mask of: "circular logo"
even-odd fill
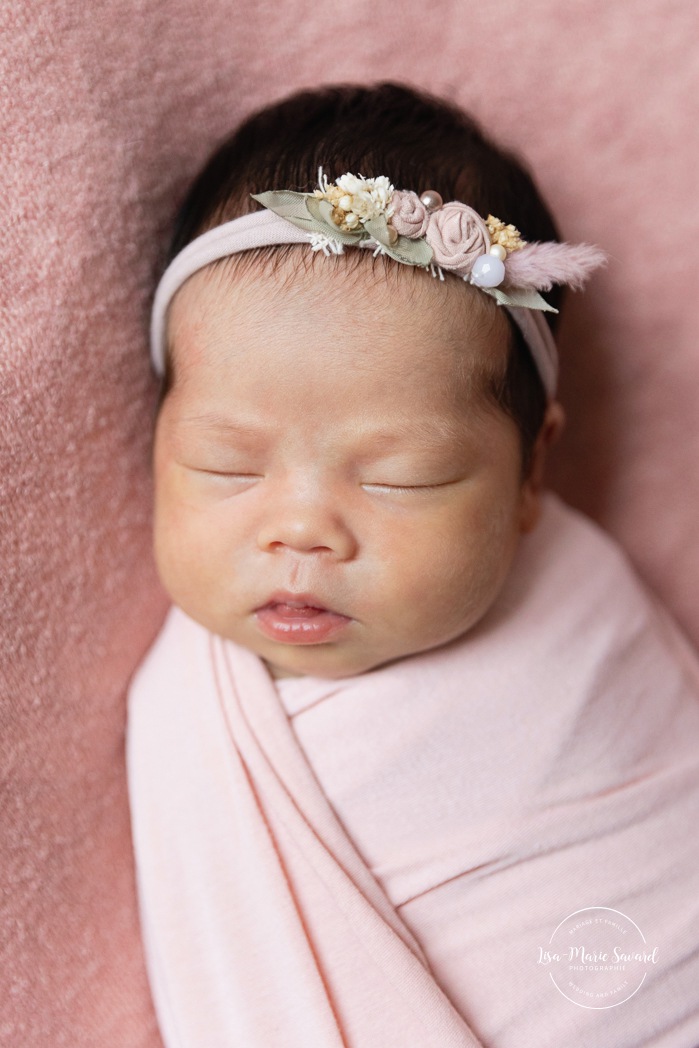
[[[600,1009],[618,1006],[636,994],[643,984],[649,971],[658,963],[658,947],[649,945],[639,927],[628,917],[619,911],[608,907],[588,907],[574,912],[559,922],[546,946],[538,946],[538,964],[546,968],[551,981],[558,991],[571,1002],[585,1008]]]

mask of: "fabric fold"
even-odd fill
[[[480,1043],[436,983],[420,947],[367,868],[333,812],[298,747],[269,675],[256,655],[214,637],[174,608],[156,646],[183,656],[180,667],[171,663],[163,681],[156,649],[130,693],[128,763],[144,939],[157,1014],[167,1046],[299,1048],[315,1045],[331,1048],[386,1048],[417,1044],[430,1048],[470,1048]]]

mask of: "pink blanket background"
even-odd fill
[[[167,604],[154,572],[150,551],[149,443],[155,392],[146,349],[147,306],[169,223],[185,185],[214,143],[251,109],[296,87],[327,81],[399,78],[453,97],[529,160],[569,239],[596,241],[611,253],[611,264],[571,306],[563,334],[563,396],[570,422],[550,470],[551,486],[614,533],[696,643],[699,638],[699,560],[694,509],[699,503],[695,282],[699,236],[695,169],[699,89],[699,10],[692,0],[587,0],[562,6],[559,0],[502,0],[482,5],[378,0],[340,4],[165,0],[80,5],[67,0],[7,0],[0,6],[0,162],[2,166],[0,261],[0,584],[1,774],[0,1043],[7,1046],[155,1048],[159,1042],[146,980],[137,920],[124,765],[125,691],[128,679],[162,623]]]

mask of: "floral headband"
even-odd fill
[[[556,392],[559,356],[543,311],[556,312],[538,293],[559,283],[580,289],[592,271],[607,261],[604,252],[589,244],[525,242],[517,229],[490,215],[484,220],[472,207],[456,201],[444,204],[438,192],[396,191],[386,176],[368,178],[347,173],[331,184],[319,169],[319,188],[309,194],[285,190],[250,195],[267,209],[249,214],[211,229],[187,245],[168,266],[156,290],[151,321],[151,357],[156,373],[164,373],[166,312],[173,295],[191,275],[216,260],[256,247],[287,243],[305,243],[326,255],[343,253],[346,246],[369,248],[404,264],[421,267],[443,281],[445,270],[480,288],[504,307],[521,330],[550,399]]]

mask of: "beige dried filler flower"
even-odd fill
[[[507,225],[499,219],[489,214],[486,220],[486,224],[489,231],[492,245],[501,245],[507,253],[518,250],[525,246],[526,242],[522,239],[521,235],[514,225],[510,224]]]

